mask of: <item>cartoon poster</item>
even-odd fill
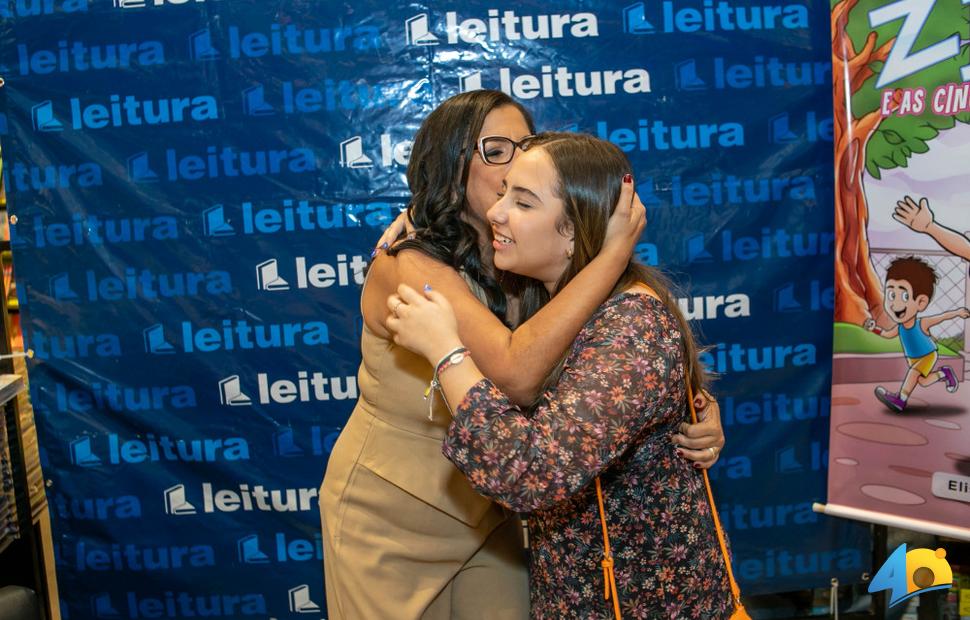
[[[835,140],[836,228],[834,350],[828,503],[825,513],[970,539],[970,377],[968,329],[970,290],[970,27],[970,0],[839,0],[832,3]]]

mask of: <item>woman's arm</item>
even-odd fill
[[[670,381],[683,381],[682,372],[671,378],[681,345],[666,336],[676,329],[671,320],[652,301],[632,296],[607,309],[583,335],[582,349],[574,356],[576,362],[564,370],[552,399],[526,415],[468,359],[444,371],[439,378],[449,404],[458,405],[442,451],[467,476],[476,490],[517,511],[539,510],[567,498],[586,485],[641,436],[644,428],[656,422],[653,416],[669,397]],[[459,340],[443,340],[419,345],[406,336],[409,343],[422,347],[429,358],[447,354]],[[412,308],[398,307],[405,320]],[[390,319],[392,330],[398,319]]]
[[[404,251],[397,255],[397,281],[418,290],[427,285],[444,295],[451,303],[458,318],[458,327],[461,340],[471,351],[481,370],[517,403],[526,404],[534,400],[545,378],[567,349],[594,311],[608,296],[627,264],[645,223],[645,211],[639,200],[634,200],[633,183],[623,183],[619,204],[610,221],[610,238],[599,255],[544,307],[529,320],[512,332],[500,321],[472,294],[464,280],[452,269],[417,251]]]
[[[672,396],[668,391],[673,381],[682,381],[682,374],[671,375],[677,365],[679,342],[661,342],[672,326],[661,327],[661,314],[634,298],[638,319],[611,308],[588,334],[578,354],[576,365],[565,369],[551,399],[526,416],[486,379],[473,386],[458,406],[443,446],[443,452],[466,476],[477,491],[516,511],[526,512],[544,509],[567,499],[585,487],[657,423],[657,414]],[[617,334],[634,321],[638,332],[623,336]]]
[[[463,344],[458,332],[458,320],[447,298],[438,291],[426,290],[424,296],[405,285],[398,288],[399,293],[386,298],[387,325],[395,342],[422,355],[434,366],[448,352]],[[698,424],[683,424],[670,440],[678,446],[677,455],[691,461],[699,468],[709,468],[716,462],[725,443],[718,405],[708,393],[695,395],[695,407],[701,420]],[[482,373],[478,366],[468,361],[451,370],[446,392],[449,403],[459,403],[470,387],[482,379]],[[382,272],[378,270],[372,276],[380,276]],[[466,295],[468,288],[461,288]]]

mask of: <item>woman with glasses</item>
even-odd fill
[[[385,301],[402,283],[418,288],[427,284],[448,297],[457,317],[459,334],[481,370],[519,404],[533,403],[544,381],[595,309],[605,300],[628,263],[645,222],[643,206],[634,197],[632,178],[626,178],[601,251],[554,299],[520,326],[516,283],[495,273],[493,241],[486,213],[498,197],[508,167],[534,129],[530,115],[517,103],[499,91],[474,91],[446,100],[427,117],[415,137],[406,176],[412,195],[409,210],[415,233],[373,260],[362,294],[363,331],[358,403],[332,451],[320,493],[328,613],[332,619],[489,618],[527,618],[528,610],[527,574],[520,538],[521,526],[517,516],[478,494],[440,451],[450,419],[448,407],[429,390],[434,370],[424,358],[397,345],[385,325],[390,313]],[[724,439],[717,414],[705,423],[673,436],[681,454],[707,467],[713,463]]]

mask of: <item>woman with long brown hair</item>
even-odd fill
[[[615,575],[615,598],[630,617],[727,618],[735,607],[701,475],[677,455],[668,438],[686,420],[688,384],[698,392],[706,381],[692,334],[660,272],[629,260],[608,299],[593,313],[570,348],[547,377],[543,393],[528,409],[519,406],[479,368],[480,356],[466,348],[446,294],[427,287],[424,296],[404,285],[386,301],[394,316],[387,321],[397,343],[421,354],[437,368],[433,379],[455,411],[442,450],[477,491],[512,510],[529,513],[531,615],[535,618],[591,618],[612,615],[612,603],[602,596],[609,584],[601,561],[608,555]],[[550,133],[531,139],[506,176],[501,199],[487,212],[494,239],[495,267],[533,279],[523,299],[523,317],[550,307],[603,249],[609,217],[621,189],[620,177],[630,172],[628,160],[616,146],[586,135]],[[606,499],[603,518],[613,552],[606,553],[597,496],[599,486]]]

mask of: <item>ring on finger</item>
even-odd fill
[[[396,317],[397,316],[397,312],[400,305],[404,304],[403,300],[399,300],[392,309],[392,315],[393,313]]]
[[[717,458],[717,454],[718,450],[716,447],[710,447],[707,449],[711,451],[712,458]]]

